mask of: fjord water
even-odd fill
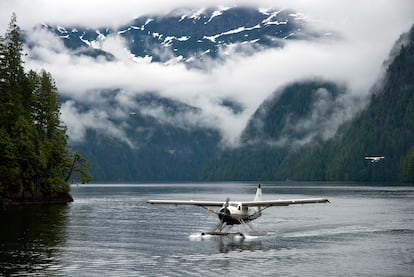
[[[263,211],[264,215],[253,223],[254,231],[246,227],[235,226],[232,231],[240,231],[246,234],[246,239],[242,240],[237,237],[201,237],[200,232],[211,230],[217,223],[217,216],[199,207],[183,206],[153,206],[146,203],[148,199],[224,200],[229,196],[233,200],[252,200],[256,184],[242,183],[211,183],[205,184],[95,185],[73,187],[71,192],[76,202],[66,205],[19,207],[0,211],[0,275],[83,276],[259,276],[412,276],[414,271],[414,187],[311,183],[263,184],[263,199],[318,197],[328,197],[332,204],[320,204],[270,208]]]

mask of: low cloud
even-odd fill
[[[366,99],[362,99],[359,97],[351,97],[347,94],[340,94],[337,98],[333,97],[329,91],[324,88],[320,88],[315,93],[315,101],[312,106],[309,116],[291,125],[287,124],[290,130],[294,130],[295,134],[305,134],[305,136],[298,138],[287,136],[282,137],[279,144],[284,144],[289,143],[292,147],[301,146],[310,142],[317,137],[321,138],[325,140],[332,138],[340,125],[349,120],[359,111],[363,108]]]
[[[132,57],[121,37],[110,36],[96,46],[111,53],[116,57],[112,60],[75,55],[64,46],[60,39],[40,28],[30,29],[43,22],[61,25],[82,25],[92,27],[123,25],[138,15],[150,13],[166,13],[177,7],[245,4],[256,5],[250,1],[185,1],[124,1],[115,5],[110,1],[53,1],[43,0],[25,1],[5,0],[0,3],[0,28],[5,31],[10,14],[15,11],[22,26],[27,31],[28,39],[33,47],[27,50],[26,67],[37,70],[44,69],[52,73],[61,94],[67,100],[62,105],[62,118],[67,126],[71,140],[78,141],[84,138],[86,128],[91,128],[133,144],[121,127],[111,123],[110,116],[102,109],[108,107],[106,101],[117,101],[119,109],[109,111],[120,118],[127,117],[131,107],[127,107],[135,97],[150,92],[155,92],[161,96],[182,102],[198,109],[198,113],[184,113],[170,119],[161,109],[141,109],[146,113],[180,126],[201,126],[220,129],[224,145],[237,145],[241,133],[251,116],[264,100],[279,88],[294,81],[316,77],[345,84],[349,89],[342,103],[347,103],[348,99],[367,96],[370,88],[381,75],[383,62],[387,57],[395,40],[414,23],[414,3],[408,0],[386,1],[341,1],[316,0],[308,1],[263,1],[260,6],[291,8],[301,11],[310,22],[310,26],[319,32],[330,32],[336,35],[324,39],[305,41],[296,40],[286,41],[283,48],[250,51],[248,56],[240,52],[220,53],[224,57],[218,62],[208,60],[191,69],[180,62],[155,63],[143,58]],[[221,105],[223,99],[235,101],[244,108],[242,112],[236,113]],[[345,114],[337,114],[338,122],[352,114],[352,109],[345,109]],[[91,110],[85,112],[77,107],[78,102],[90,104]],[[102,94],[102,90],[114,93]],[[166,60],[171,53],[165,53]]]
[[[117,139],[127,144],[132,148],[137,147],[128,137],[122,127],[117,125],[112,121],[110,119],[110,115],[107,110],[101,110],[93,109],[82,112],[76,106],[74,101],[66,101],[61,105],[62,119],[68,127],[68,135],[72,142],[80,142],[84,140],[88,129],[94,130],[104,134],[112,138]]]

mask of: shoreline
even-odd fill
[[[4,197],[0,198],[0,207],[20,206],[33,205],[38,205],[61,204],[66,204],[74,201],[70,193],[68,192],[53,192],[51,193],[30,193],[10,194],[6,194]]]

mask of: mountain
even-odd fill
[[[335,138],[325,143],[310,148],[299,157],[299,153],[294,153],[286,159],[286,163],[281,165],[280,172],[286,176],[296,176],[306,180],[308,176],[293,172],[300,167],[306,167],[318,161],[324,169],[318,178],[325,180],[381,181],[413,181],[414,167],[413,151],[414,143],[414,81],[412,77],[414,72],[414,27],[409,33],[405,34],[396,45],[395,49],[385,75],[381,84],[374,87],[370,102],[366,109],[359,114],[352,122],[343,126]],[[364,160],[364,156],[372,156],[377,155],[386,157],[382,162],[374,163]],[[310,150],[319,153],[319,157],[310,154]]]
[[[287,86],[280,91],[276,91],[272,97],[260,106],[253,116],[242,135],[242,142],[250,144],[257,141],[284,146],[292,146],[296,144],[303,144],[317,136],[321,136],[323,132],[328,132],[329,125],[336,113],[346,108],[340,101],[340,96],[346,92],[346,88],[335,83],[321,80],[314,79],[314,80],[303,81],[294,83]]]
[[[216,121],[206,123],[203,102],[197,104],[153,91],[135,91],[132,86],[123,91],[119,88],[97,89],[88,87],[82,96],[66,91],[60,100],[64,111],[71,116],[73,130],[69,131],[72,150],[81,152],[91,163],[94,180],[108,182],[222,180],[323,180],[381,181],[411,180],[413,149],[411,74],[412,61],[410,35],[405,35],[386,63],[389,69],[381,83],[373,86],[368,106],[363,98],[351,97],[346,85],[316,78],[296,81],[276,90],[255,112],[241,136],[241,146],[231,149],[223,148],[223,138]],[[286,40],[317,40],[331,35],[314,32],[303,15],[291,10],[233,7],[229,8],[207,8],[196,10],[179,9],[164,15],[149,15],[136,18],[123,26],[92,28],[85,26],[61,26],[45,24],[38,28],[55,35],[63,43],[64,55],[75,55],[77,61],[94,60],[106,65],[128,57],[127,67],[134,64],[150,63],[165,66],[178,64],[190,72],[202,72],[211,60],[218,65],[234,54],[248,56],[267,49],[283,47]],[[226,115],[244,115],[245,108],[235,95],[233,98],[213,98],[216,108],[225,110]],[[363,159],[368,155],[386,156],[384,160],[374,164]],[[27,42],[28,49],[35,49],[37,41],[32,39]],[[76,121],[80,119],[86,121],[78,131]],[[122,46],[122,58],[116,51]],[[116,49],[109,47],[116,40]]]
[[[196,123],[202,118],[200,109],[173,99],[160,96],[156,91],[140,92],[128,103],[121,102],[119,90],[115,88],[106,90],[90,90],[91,97],[97,93],[101,100],[93,102],[78,98],[68,90],[60,99],[63,108],[74,114],[79,113],[92,120],[81,139],[70,139],[72,151],[78,151],[89,160],[92,166],[91,173],[95,181],[117,182],[150,181],[179,181],[198,180],[207,160],[217,155],[222,149],[222,135],[217,129]],[[164,15],[151,15],[135,18],[125,25],[116,28],[108,27],[92,28],[85,26],[62,26],[46,24],[37,27],[38,30],[50,32],[63,42],[65,53],[78,57],[83,56],[99,60],[116,62],[117,54],[106,44],[113,40],[122,41],[130,55],[131,61],[168,64],[181,63],[190,68],[196,68],[206,61],[211,60],[219,62],[233,53],[249,55],[264,49],[282,47],[285,40],[307,40],[323,36],[308,29],[303,15],[292,10],[282,9],[261,9],[246,7],[231,7],[229,8],[205,8],[197,10],[179,9]],[[234,99],[223,98],[216,100],[224,109],[236,115],[244,111],[244,107]],[[32,39],[25,42],[29,49],[35,48],[37,41]],[[102,121],[98,123],[92,119],[97,117]]]
[[[260,106],[250,120],[242,135],[242,146],[235,149],[227,150],[220,154],[218,159],[210,161],[202,177],[207,180],[280,180],[277,169],[289,153],[316,139],[321,140],[334,134],[336,129],[329,128],[337,113],[345,108],[340,100],[346,91],[345,87],[327,81],[314,79],[290,84],[276,92]]]
[[[332,113],[341,106],[335,107],[336,99],[340,99],[341,89],[332,84],[320,82],[309,82],[293,84],[285,88],[282,93],[278,93],[260,107],[251,120],[244,133],[244,145],[240,148],[224,152],[209,164],[203,175],[206,180],[234,179],[257,180],[290,180],[375,181],[393,181],[414,182],[414,26],[410,31],[401,37],[392,51],[384,78],[381,82],[373,87],[369,103],[355,118],[342,124],[334,136],[324,138],[320,128],[310,139],[304,140],[314,128],[304,128],[311,126],[320,126],[333,120]],[[311,108],[318,104],[317,96],[322,87],[325,91],[325,98],[330,98],[331,104],[314,124],[298,124],[302,118],[309,120],[314,117]],[[385,156],[383,160],[376,162],[365,160],[364,156]]]
[[[197,180],[205,161],[210,157],[217,154],[220,137],[218,130],[203,128],[187,128],[176,123],[161,120],[159,116],[145,113],[145,107],[150,107],[154,110],[162,111],[164,119],[174,118],[178,115],[188,114],[195,117],[199,111],[195,108],[179,102],[148,93],[135,99],[135,104],[137,108],[130,112],[128,118],[112,118],[111,123],[115,125],[122,125],[125,132],[125,140],[105,135],[95,129],[87,130],[84,141],[72,143],[73,150],[81,153],[89,160],[92,165],[91,173],[94,177],[94,181],[110,182],[159,181],[176,181]],[[86,111],[89,109],[88,104],[80,107]],[[116,102],[112,108],[116,109]]]
[[[89,28],[77,26],[60,26],[43,24],[42,28],[50,31],[61,38],[67,48],[72,50],[79,55],[85,55],[93,57],[102,56],[108,59],[113,59],[113,54],[101,48],[108,37],[117,37],[125,40],[132,55],[137,58],[144,58],[157,62],[183,62],[189,65],[196,65],[205,59],[216,58],[221,53],[236,51],[251,52],[264,47],[280,47],[285,39],[305,39],[320,36],[306,28],[306,22],[301,14],[291,10],[261,9],[242,7],[233,7],[229,8],[206,8],[195,10],[177,9],[165,15],[143,16],[136,18],[127,25],[119,27],[115,29],[107,27],[95,28]]]

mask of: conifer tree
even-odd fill
[[[25,75],[22,58],[22,43],[20,39],[20,30],[16,22],[16,17],[14,13],[5,36],[0,37],[0,203],[4,195],[22,197],[36,193],[67,192],[69,188],[67,177],[73,169],[71,158],[67,149],[67,142],[66,129],[60,120],[60,108],[57,89],[52,76],[43,69],[39,74],[31,70]],[[78,153],[74,164],[80,164],[74,171],[79,174],[88,174],[83,170],[82,166],[87,164]]]
[[[4,189],[11,190],[12,183],[21,176],[21,167],[18,152],[23,149],[18,149],[20,137],[16,137],[14,133],[19,132],[20,126],[27,124],[23,118],[19,119],[23,114],[22,93],[24,80],[25,78],[21,58],[22,44],[20,41],[19,28],[16,23],[16,16],[13,14],[9,27],[4,37],[1,37],[0,44],[0,125],[1,123],[0,138],[0,171],[1,177],[0,186]],[[19,182],[18,190],[22,190],[23,183]]]
[[[25,76],[21,56],[22,48],[22,44],[20,40],[20,30],[16,22],[16,16],[13,14],[9,27],[4,37],[1,41],[0,64],[0,77],[1,83],[0,87],[1,91],[1,98],[4,109],[2,119],[2,126],[5,126],[9,132],[12,126],[16,123],[19,115],[23,113],[23,98],[25,82]]]

